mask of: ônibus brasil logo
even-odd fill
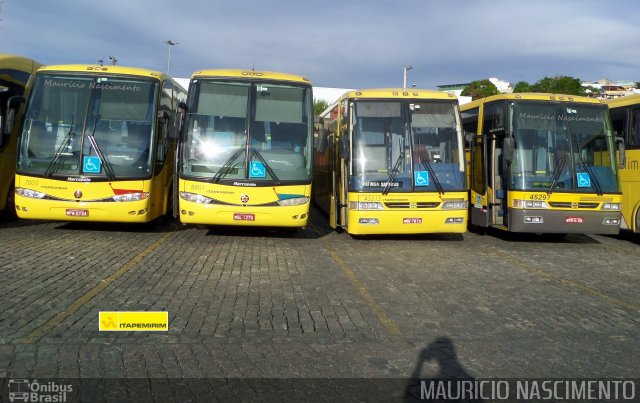
[[[73,385],[67,385],[58,383],[54,381],[49,381],[41,383],[36,380],[22,379],[9,379],[8,384],[10,402],[67,402],[67,393],[73,392]]]

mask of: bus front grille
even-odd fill
[[[406,209],[413,208],[435,208],[439,206],[441,202],[419,202],[415,203],[405,202],[385,202],[384,204],[386,208],[395,209],[402,208]]]
[[[568,202],[549,202],[549,206],[556,208],[575,208],[594,209],[598,207],[600,203],[589,203],[583,202],[575,204],[576,203]]]

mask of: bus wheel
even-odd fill
[[[8,220],[12,220],[17,218],[15,203],[15,188],[14,184],[12,184],[7,195],[7,199],[6,204],[4,210],[0,211],[0,218]]]
[[[636,209],[635,227],[635,233],[640,234],[640,209],[638,209],[637,211]]]

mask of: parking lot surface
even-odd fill
[[[640,240],[626,233],[618,237],[569,235],[562,239],[499,233],[358,238],[330,230],[324,216],[314,209],[310,227],[295,233],[260,229],[190,227],[172,223],[132,226],[20,221],[0,223],[0,378],[175,378],[228,380],[247,379],[393,379],[450,377],[485,378],[638,378],[640,354]],[[169,311],[168,332],[98,332],[98,311]],[[219,398],[258,400],[266,390],[254,386],[243,396],[235,389],[226,390]],[[186,387],[177,400],[197,400],[197,389]],[[316,394],[318,398],[329,400],[336,396]]]

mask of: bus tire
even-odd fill
[[[640,209],[637,209],[635,213],[635,227],[634,231],[636,234],[640,234]]]
[[[13,182],[9,189],[5,206],[4,210],[0,211],[0,218],[7,220],[13,220],[17,218],[15,203],[15,187]]]

